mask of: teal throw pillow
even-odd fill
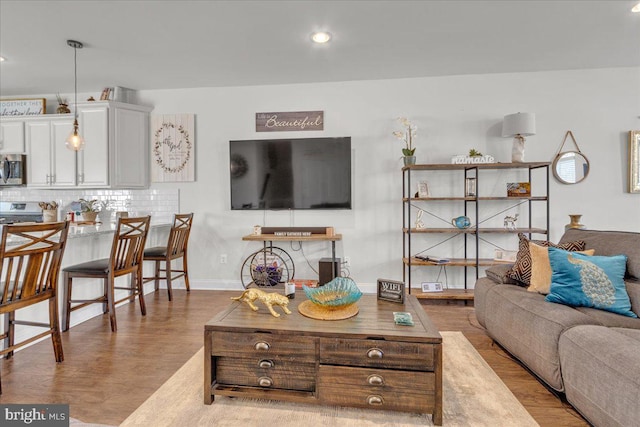
[[[573,306],[591,307],[616,313],[631,317],[638,317],[631,309],[631,303],[625,287],[624,279],[627,257],[623,255],[609,256],[590,256],[555,248],[549,247],[549,258],[552,271],[552,280],[549,294],[545,297],[546,301]]]

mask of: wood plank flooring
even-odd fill
[[[128,304],[117,309],[118,333],[111,333],[107,316],[92,319],[62,334],[65,361],[59,364],[55,363],[50,339],[15,353],[13,359],[0,359],[0,371],[3,393],[0,397],[0,403],[70,403],[71,416],[86,422],[118,425],[159,387],[203,345],[203,324],[228,305],[230,297],[239,293],[228,291],[192,291],[174,290],[173,302],[168,303],[165,290],[146,296],[147,315],[141,317],[138,304]],[[528,372],[490,339],[476,321],[473,306],[438,304],[422,301],[423,306],[440,330],[462,331],[479,352],[541,426],[589,426],[569,405],[553,395]]]

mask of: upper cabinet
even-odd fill
[[[146,188],[149,184],[149,115],[151,108],[142,106],[108,101],[78,103],[78,110],[80,130],[85,139],[85,148],[78,153],[78,186],[90,188],[106,187],[111,188]]]
[[[12,121],[8,120],[4,117],[0,117],[0,153],[25,153],[25,142],[24,123],[21,121]]]
[[[149,114],[152,108],[110,101],[80,102],[77,107],[80,134],[85,138],[84,149],[76,153],[67,149],[64,142],[73,129],[73,114],[2,118],[2,141],[0,152],[27,153],[27,186],[35,188],[63,187],[68,188],[146,188],[149,184]]]
[[[65,142],[73,126],[73,118],[68,117],[59,117],[43,120],[29,120],[25,122],[26,132],[27,174],[27,185],[34,187],[74,187],[76,183],[76,153],[66,149]]]

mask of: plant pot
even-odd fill
[[[82,217],[83,221],[91,222],[95,222],[98,212],[82,212]]]
[[[414,165],[415,165],[416,161],[416,156],[414,155],[412,156],[405,156],[403,157],[404,163],[405,166]]]
[[[52,209],[54,210],[44,210],[42,211],[43,215],[43,222],[46,223],[56,222],[57,220],[58,213],[57,209]]]
[[[59,114],[66,114],[71,112],[67,104],[59,104],[59,105],[56,110],[56,113]]]

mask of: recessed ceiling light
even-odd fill
[[[635,13],[640,13],[640,3],[637,4],[630,10]]]
[[[316,43],[323,44],[323,43],[327,43],[331,38],[331,34],[327,32],[315,32],[311,35],[311,39]]]
[[[7,59],[1,56],[0,57],[0,62],[3,62]]]

